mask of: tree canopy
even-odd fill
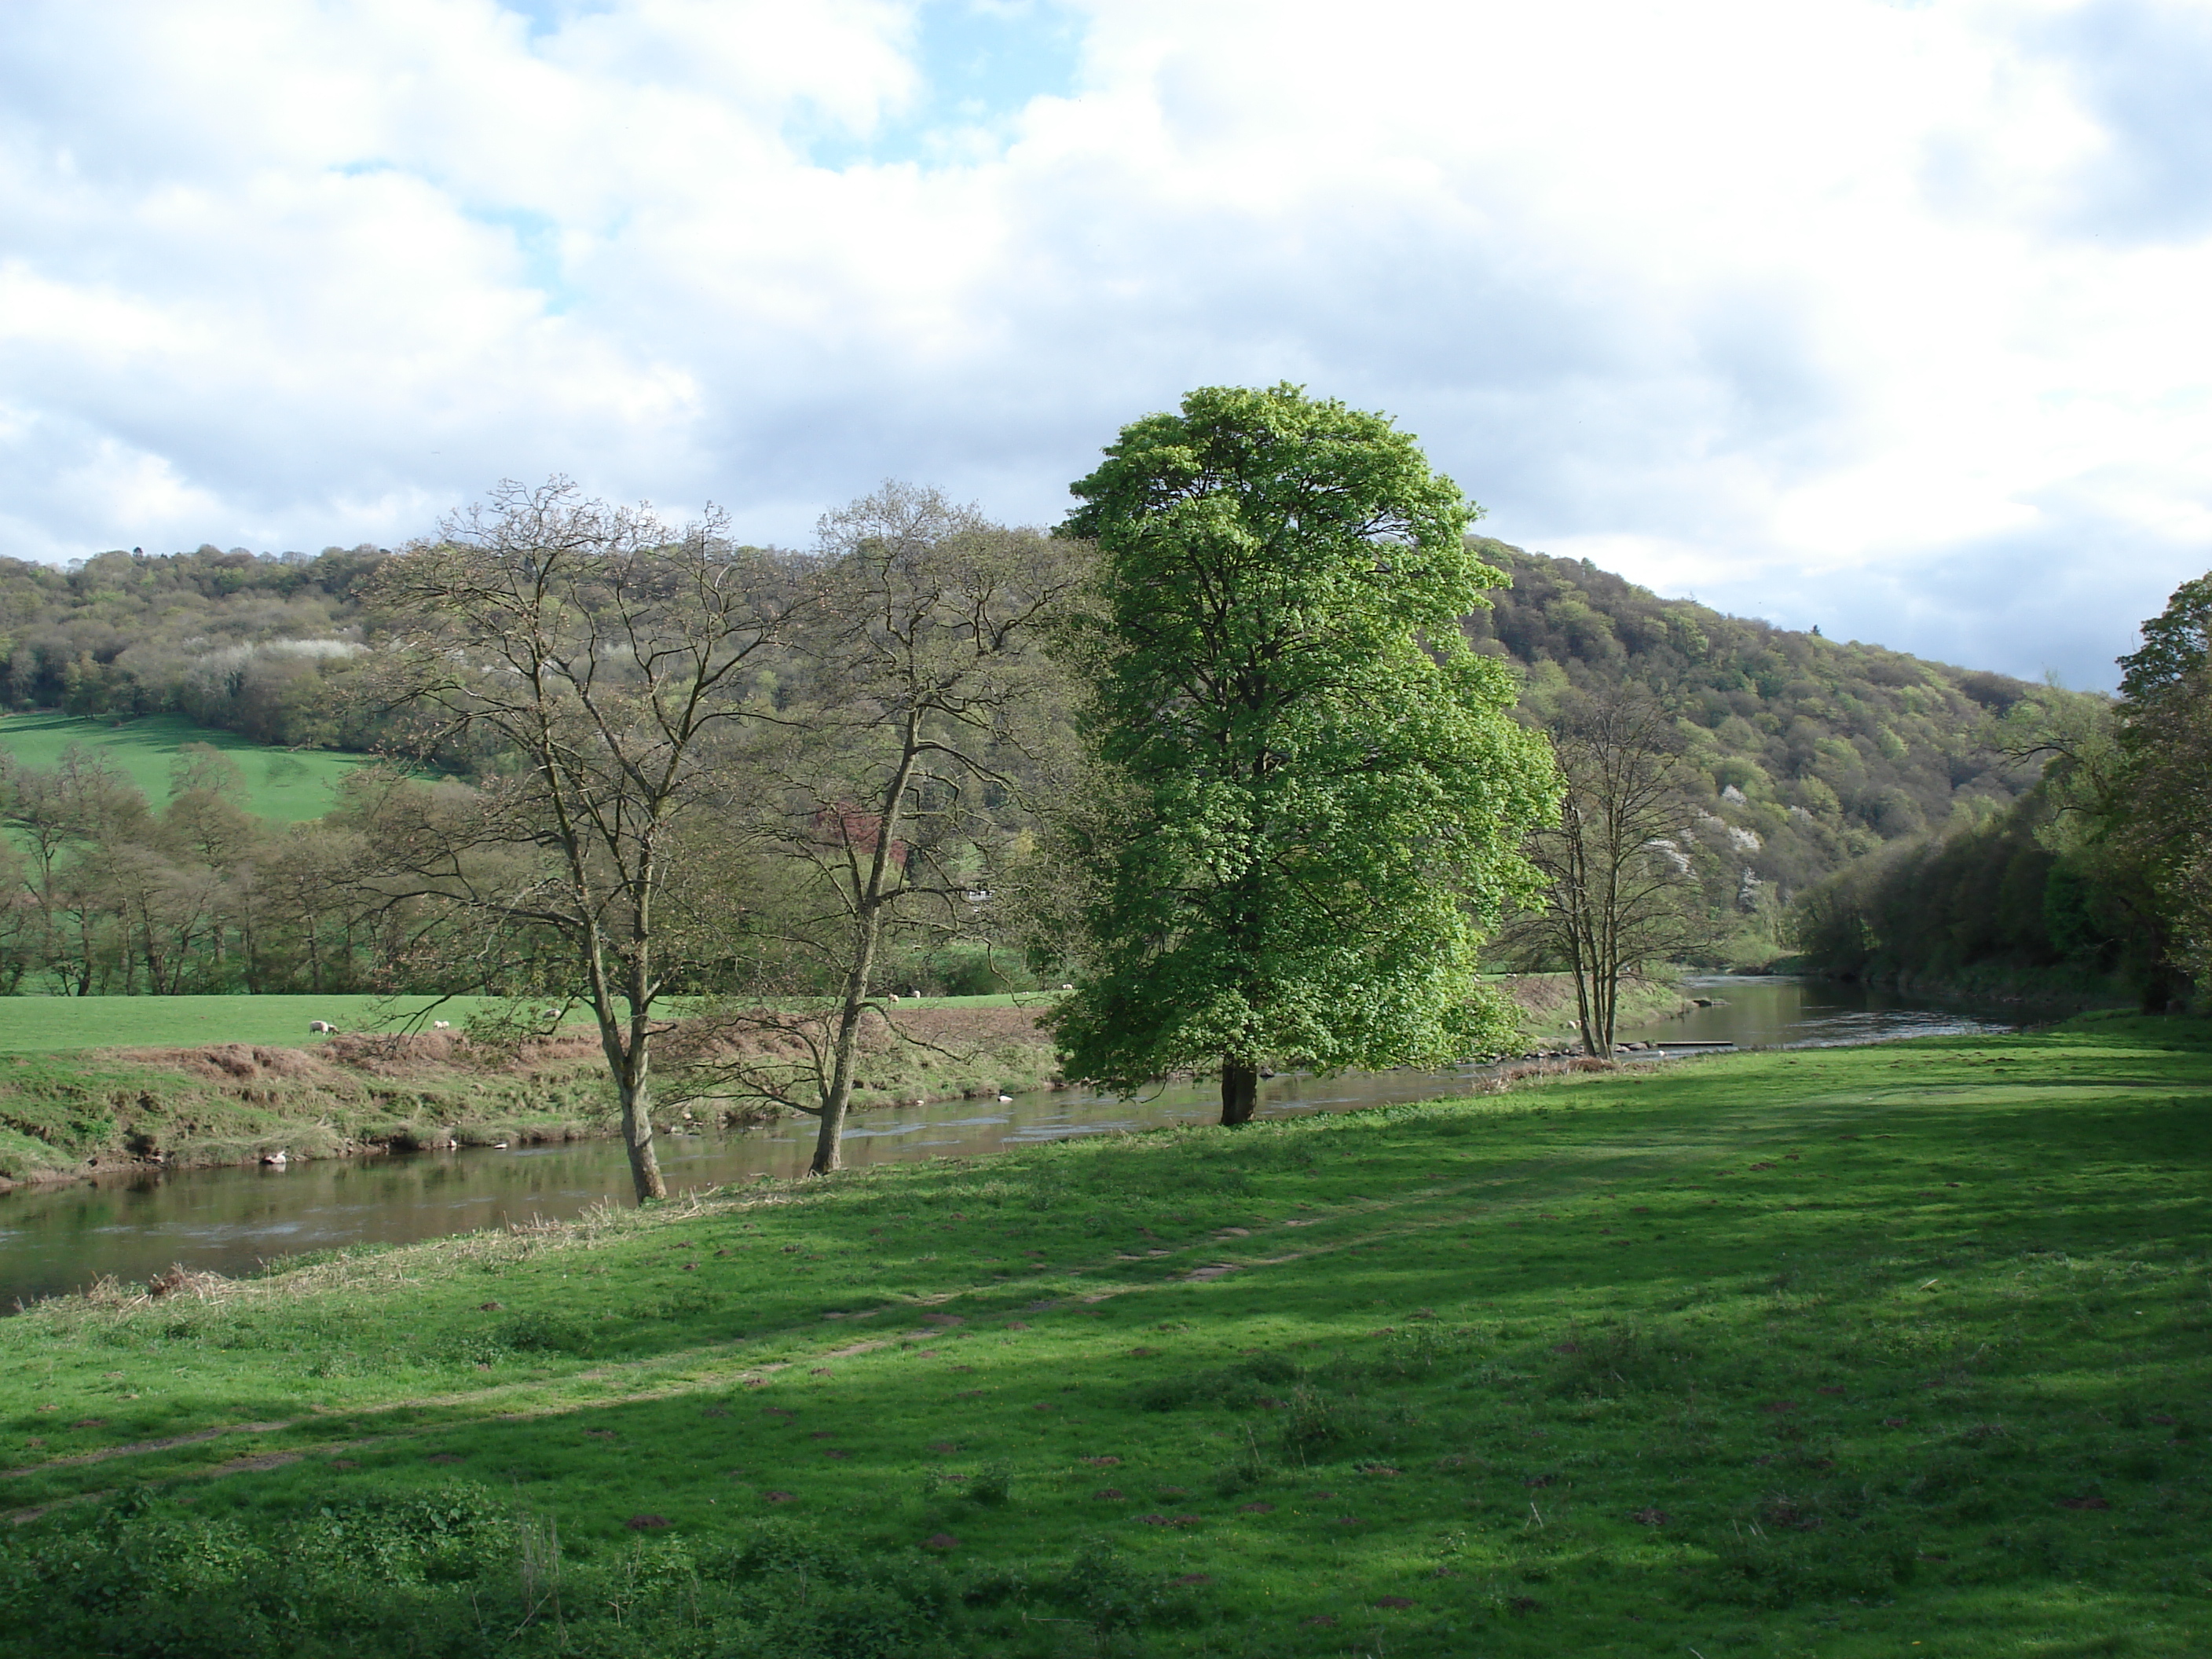
[[[1069,827],[1069,854],[1085,874],[1076,907],[1086,950],[1084,981],[1054,1016],[1072,1071],[1126,1089],[1181,1069],[1219,1071],[1225,1122],[1249,1117],[1260,1069],[1274,1061],[1334,1068],[1452,1060],[1500,1038],[1504,1020],[1476,986],[1476,940],[1530,874],[1515,849],[1528,826],[1551,806],[1554,781],[1541,740],[1512,722],[1513,676],[1468,648],[1460,623],[1503,578],[1467,545],[1470,505],[1389,420],[1284,387],[1206,389],[1125,428],[1098,470],[1079,483],[1065,533],[1096,540],[1102,561],[1100,617],[1074,644],[1090,679],[1094,784]]]

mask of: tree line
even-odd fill
[[[235,765],[212,750],[186,752],[159,811],[81,751],[2,780],[15,860],[0,975],[66,991],[361,989],[489,994],[504,1011],[476,1022],[483,1040],[515,1041],[580,1009],[597,1030],[641,1197],[662,1190],[651,1129],[657,1088],[773,1103],[817,1120],[817,1172],[835,1170],[863,1039],[911,1042],[894,994],[925,964],[978,965],[990,984],[1066,981],[1046,1017],[1072,1073],[1128,1090],[1182,1071],[1218,1077],[1224,1123],[1249,1119],[1263,1069],[1443,1064],[1504,1046],[1514,1022],[1481,971],[1504,960],[1574,974],[1585,1048],[1611,1053],[1618,987],[1656,960],[1712,948],[1775,904],[1753,861],[1781,847],[1878,845],[1872,820],[1923,750],[1981,703],[1960,678],[1887,663],[1886,702],[1835,689],[1873,657],[1738,623],[1469,535],[1477,510],[1389,419],[1282,387],[1205,389],[1123,429],[1053,531],[1002,526],[929,489],[893,483],[826,518],[804,552],[742,544],[715,513],[684,526],[587,498],[565,482],[505,487],[408,548],[284,562],[102,556],[88,611],[205,619],[210,587],[321,617],[330,649],[290,653],[280,704],[380,748],[320,823],[274,830],[243,812]],[[1994,800],[2038,769],[2034,751],[1954,755],[1949,784]],[[1860,728],[1846,739],[1806,713],[1825,684]]]
[[[2208,629],[2212,629],[2212,575],[2183,583],[2159,616],[2144,622],[2141,648],[2121,658],[2119,696],[2109,699],[2040,693],[2022,696],[1991,721],[1989,742],[2039,770],[2035,785],[2014,801],[1961,814],[1940,829],[1875,851],[1808,890],[1790,917],[1792,937],[1809,963],[1830,972],[1878,978],[1917,975],[1936,981],[2014,970],[2052,974],[2080,988],[2106,982],[2130,991],[2147,1012],[2185,1006],[2212,976],[2212,664],[2208,662]]]
[[[2047,689],[1720,613],[1686,599],[1663,599],[1583,561],[1555,559],[1473,534],[1474,556],[1511,579],[1461,620],[1473,650],[1499,661],[1520,684],[1520,708],[1547,728],[1589,697],[1638,695],[1666,707],[1681,744],[1680,783],[1707,814],[1739,831],[1733,860],[1744,957],[1772,949],[1775,923],[1796,894],[1860,855],[1948,827],[1960,804],[2003,805],[2033,782],[2038,769],[1987,741],[1990,717]],[[64,570],[0,559],[0,708],[56,710],[112,719],[172,712],[264,743],[370,752],[392,743],[393,711],[357,687],[383,641],[384,616],[366,602],[373,574],[394,554],[375,546],[264,556],[210,546],[179,554],[106,551]]]

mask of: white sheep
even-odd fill
[[[337,1028],[330,1022],[320,1020],[311,1021],[309,1028],[311,1034],[335,1034]]]
[[[432,1022],[432,1029],[438,1030],[445,1030],[452,1028],[449,1021],[439,1020]]]

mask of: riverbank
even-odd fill
[[[301,1048],[241,1042],[0,1054],[0,1190],[122,1173],[367,1156],[431,1147],[537,1145],[615,1134],[615,1109],[594,1034],[571,1025],[553,1037],[499,1051],[472,1043],[463,1031],[344,1032]],[[897,1018],[914,1042],[894,1045],[876,1030],[865,1046],[853,1107],[859,1111],[1032,1091],[1060,1084],[1056,1052],[1035,1024],[1045,998],[934,999],[902,1006]],[[1549,1046],[1571,1042],[1573,994],[1566,976],[1530,975],[1501,982],[1526,1011],[1529,1042]],[[757,1105],[684,1099],[672,1078],[664,1091],[666,1131],[725,1127],[760,1121]],[[162,1022],[169,999],[50,999],[75,1016],[91,1000],[116,1004],[112,1018]],[[1647,1019],[1687,1004],[1671,988],[1655,982],[1624,997],[1623,1008]]]
[[[968,1164],[892,1166],[548,1228],[336,1255],[247,1281],[188,1279],[44,1304],[0,1327],[0,1501],[20,1522],[0,1544],[0,1652],[100,1651],[851,1654],[2197,1654],[2212,1639],[2205,1537],[2212,1047],[2198,1023],[2110,1018],[2035,1035],[1740,1056],[1530,1083],[1476,1102],[1046,1145]]]
[[[240,1044],[0,1054],[0,1189],[121,1172],[338,1158],[434,1147],[545,1144],[617,1133],[615,1107],[595,1034],[571,1025],[553,1037],[493,1050],[456,1031],[340,1034],[306,1048]],[[901,1024],[923,1042],[896,1050],[883,1042],[866,1046],[856,1109],[1045,1087],[1055,1079],[1056,1056],[1034,1024],[1035,1008],[945,1005],[903,1011]],[[705,1100],[684,1103],[672,1078],[663,1127],[670,1132],[757,1121],[757,1107]]]

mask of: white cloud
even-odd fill
[[[1974,0],[1917,8],[1856,0],[1302,4],[1292,1],[638,0],[501,8],[491,0],[18,2],[0,56],[0,551],[54,558],[112,544],[308,546],[404,536],[496,477],[569,471],[603,492],[684,507],[714,496],[758,536],[800,537],[820,508],[891,474],[945,482],[1006,516],[1049,520],[1114,428],[1198,383],[1291,379],[1398,415],[1492,514],[1494,532],[1738,608],[2031,674],[2049,664],[2093,684],[2174,581],[2212,564],[2212,204],[2194,112],[2212,100],[2212,36],[2200,8],[2144,0]]]

